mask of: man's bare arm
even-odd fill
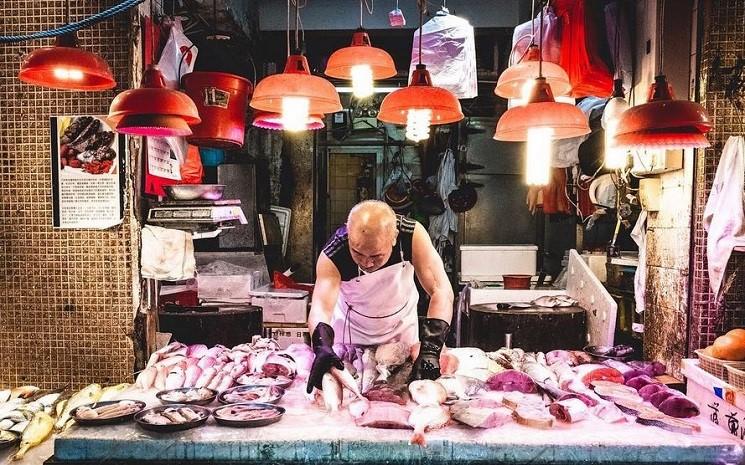
[[[430,297],[430,300],[427,317],[440,319],[450,324],[452,317],[454,293],[444,268],[442,260],[431,242],[428,234],[421,224],[417,223],[415,229],[412,240],[413,262],[416,274],[421,284]]]
[[[311,308],[308,320],[308,326],[312,335],[318,323],[322,322],[329,325],[336,305],[340,288],[341,278],[337,268],[329,258],[322,252],[319,257],[316,268],[316,278],[312,300]]]

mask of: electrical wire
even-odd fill
[[[100,12],[74,23],[69,23],[57,28],[23,35],[0,36],[0,43],[6,44],[9,43],[15,43],[44,38],[51,38],[74,32],[98,23],[120,13],[124,12],[137,5],[145,0],[125,0],[120,3],[106,10]]]

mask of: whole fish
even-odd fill
[[[158,369],[154,365],[146,368],[137,376],[136,383],[137,386],[144,390],[150,389],[154,384],[158,373]]]
[[[7,401],[11,398],[11,389],[2,389],[4,390],[0,390],[0,403],[3,403]]]
[[[202,369],[197,365],[193,365],[187,367],[185,371],[184,387],[194,387],[202,372]]]
[[[22,459],[29,449],[43,442],[51,433],[54,425],[54,421],[52,417],[44,412],[37,412],[23,432],[21,439],[20,447],[17,453],[13,456],[13,460],[18,460]],[[99,390],[100,393],[100,385]]]
[[[568,296],[564,295],[557,295],[555,296],[546,296],[540,297],[536,299],[531,302],[533,306],[552,308],[557,307],[570,307],[578,305],[577,301]]]
[[[412,400],[418,404],[424,406],[438,406],[447,400],[447,391],[441,384],[431,380],[417,380],[411,382],[409,385],[409,390]]]
[[[11,389],[11,393],[10,397],[11,399],[16,398],[21,398],[26,399],[32,396],[39,391],[39,387],[28,385],[22,386]]]
[[[346,368],[344,370],[340,370],[335,367],[331,367],[330,372],[341,384],[345,388],[349,390],[354,394],[357,399],[362,398],[362,395],[359,390],[356,382],[353,376],[349,372]]]
[[[418,405],[411,413],[408,423],[414,428],[414,432],[411,437],[409,443],[418,445],[422,447],[426,447],[426,440],[424,434],[427,431],[443,427],[450,421],[450,416],[448,409],[439,405],[435,406],[426,406]]]
[[[100,385],[95,383],[87,386],[72,396],[66,403],[64,409],[55,424],[55,427],[58,431],[62,431],[70,418],[70,412],[77,407],[83,405],[98,401],[102,393],[102,389]]]
[[[106,387],[102,389],[101,395],[98,401],[107,401],[114,400],[123,392],[130,388],[132,385],[128,383],[121,383],[116,385]]]
[[[443,375],[435,381],[442,385],[446,390],[448,398],[453,398],[461,400],[468,400],[479,391],[485,388],[485,383],[484,383],[477,379],[459,375]]]
[[[375,352],[376,368],[379,373],[377,381],[386,381],[390,375],[392,368],[402,365],[408,359],[411,349],[409,345],[403,342],[393,342],[378,346]]]
[[[526,354],[524,360],[522,371],[531,377],[534,381],[545,384],[550,384],[555,386],[559,385],[557,376],[544,364],[541,364],[534,354]]]
[[[322,378],[322,391],[324,404],[327,410],[331,413],[338,412],[342,403],[342,386],[335,376],[330,373],[325,373]]]
[[[185,375],[183,367],[177,365],[171,368],[166,378],[165,383],[165,389],[175,389],[183,387],[185,379]]]

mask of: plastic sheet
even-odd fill
[[[448,90],[460,99],[473,98],[477,96],[477,78],[475,45],[473,28],[467,20],[441,11],[433,18],[422,26],[422,61],[430,72],[434,85]],[[416,65],[419,61],[419,52],[418,48],[420,31],[418,28],[414,34],[412,54],[409,76],[409,81]]]
[[[526,22],[515,27],[513,34],[512,51],[510,58],[510,65],[518,63],[525,53],[533,40],[542,50],[542,54],[543,60],[559,64],[561,63],[561,42],[562,26],[552,7],[549,6],[544,8],[543,27],[543,39],[540,41],[540,11],[532,21]]]

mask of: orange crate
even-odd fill
[[[702,349],[694,351],[699,358],[699,364],[700,368],[709,373],[728,383],[729,375],[727,367],[733,367],[739,369],[745,369],[745,362],[721,360],[710,356],[704,353]],[[743,385],[743,389],[745,389],[745,382]]]

